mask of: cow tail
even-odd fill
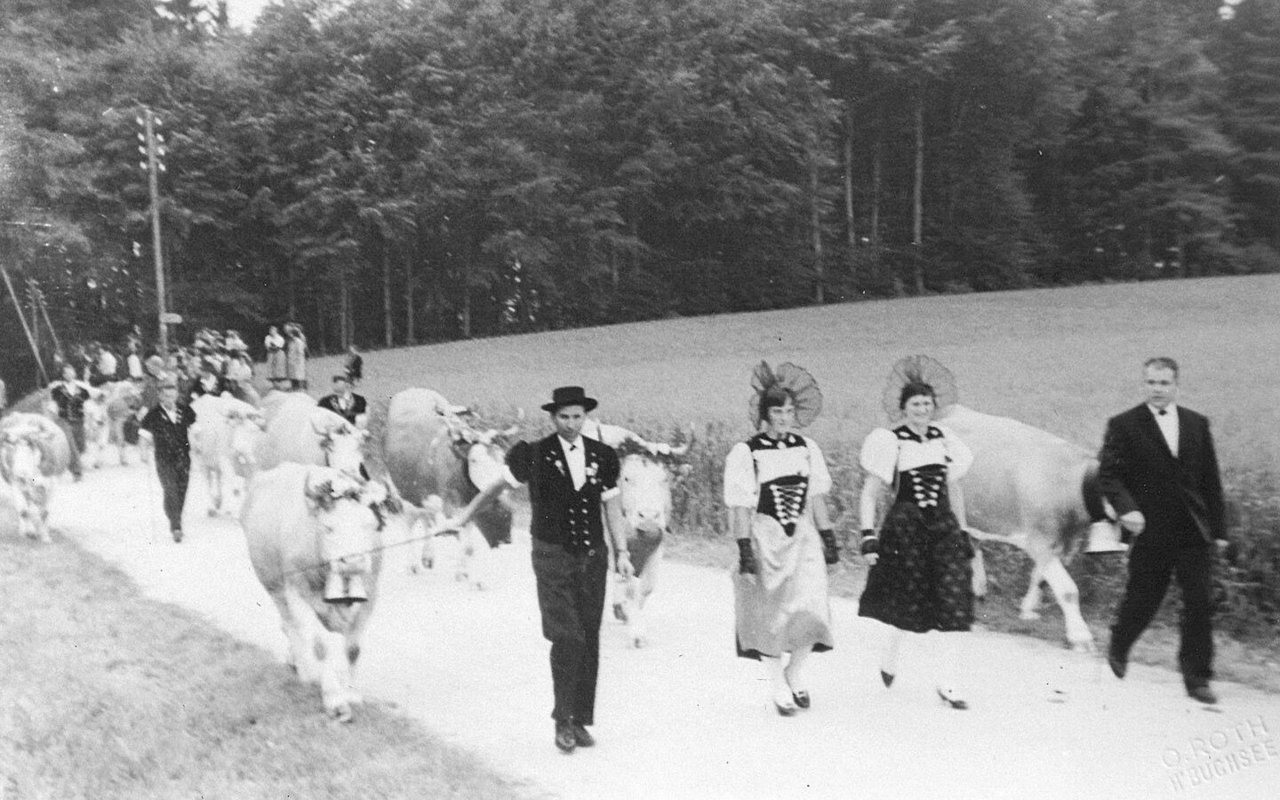
[[[1097,461],[1091,461],[1086,468],[1082,484],[1083,501],[1091,523],[1110,521],[1107,511],[1099,477],[1099,465]]]

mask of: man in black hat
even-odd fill
[[[485,489],[459,515],[447,522],[445,528],[462,528],[478,508],[511,487],[528,484],[531,504],[532,558],[544,636],[551,642],[550,660],[554,690],[555,745],[566,754],[595,743],[586,727],[593,724],[599,660],[599,634],[605,598],[608,563],[605,526],[613,541],[618,572],[628,577],[634,572],[627,549],[628,535],[619,497],[619,462],[614,449],[580,434],[587,413],[596,407],[598,401],[586,395],[581,386],[555,388],[551,402],[542,406],[551,416],[556,432],[535,443],[519,442],[508,452],[505,476]]]
[[[353,392],[351,379],[344,373],[339,373],[332,376],[333,393],[325,396],[318,401],[318,405],[331,411],[343,417],[354,426],[363,427],[363,418],[367,413],[367,403],[366,398]]]
[[[196,420],[196,413],[187,405],[178,405],[179,392],[176,377],[166,374],[158,382],[159,403],[148,411],[140,423],[140,428],[151,433],[153,438],[156,470],[162,487],[164,509],[175,543],[183,541],[182,516],[190,473],[190,456],[188,430]]]

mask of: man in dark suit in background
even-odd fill
[[[1171,358],[1151,358],[1143,365],[1147,402],[1109,419],[1100,458],[1100,485],[1126,530],[1132,535],[1126,591],[1113,625],[1107,660],[1117,678],[1125,675],[1130,648],[1155,616],[1173,575],[1181,588],[1183,603],[1179,664],[1189,696],[1206,704],[1217,702],[1209,683],[1212,676],[1211,570],[1215,552],[1226,546],[1222,485],[1208,418],[1176,404],[1179,365]]]
[[[332,376],[333,393],[325,396],[318,401],[318,405],[331,411],[343,417],[354,426],[364,428],[364,418],[367,414],[367,403],[366,398],[353,392],[351,379],[345,374],[340,373]]]
[[[154,461],[163,492],[163,506],[175,543],[180,543],[183,537],[182,518],[190,471],[189,429],[196,419],[196,415],[189,405],[178,404],[179,391],[176,376],[164,375],[158,381],[159,403],[148,411],[140,423],[141,428],[151,433],[154,441]]]
[[[565,754],[596,742],[585,727],[593,725],[599,661],[599,638],[608,569],[606,530],[613,540],[617,571],[626,578],[634,573],[629,557],[627,524],[623,518],[618,483],[620,467],[616,452],[610,447],[580,434],[588,412],[598,404],[578,386],[555,388],[551,402],[542,406],[551,416],[556,432],[535,443],[519,442],[508,451],[505,475],[488,487],[443,528],[452,529],[463,527],[475,511],[510,487],[528,484],[531,508],[532,557],[543,634],[551,643],[550,660],[554,691],[555,745]]]

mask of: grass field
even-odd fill
[[[48,798],[223,800],[246,798],[311,800],[319,798],[457,798],[469,800],[536,797],[534,790],[496,775],[477,759],[439,742],[393,709],[368,703],[354,726],[331,722],[319,713],[316,689],[300,685],[287,669],[265,652],[241,643],[188,612],[142,598],[133,583],[112,566],[60,539],[47,546],[6,538],[0,540],[0,734],[0,796],[6,800]]]
[[[598,415],[608,419],[640,419],[656,424],[687,420],[725,424],[735,434],[747,435],[748,372],[757,361],[794,361],[811,370],[823,388],[826,408],[811,433],[823,443],[855,442],[883,419],[879,398],[891,364],[900,356],[923,352],[939,359],[955,373],[963,403],[984,412],[1012,416],[1092,448],[1099,445],[1106,417],[1140,401],[1140,363],[1148,356],[1167,353],[1181,361],[1183,402],[1212,417],[1225,467],[1275,469],[1280,437],[1274,395],[1280,380],[1280,361],[1273,352],[1280,339],[1280,276],[1268,275],[946,296],[837,305],[805,309],[662,321],[443,344],[367,354],[363,392],[373,400],[413,385],[433,387],[458,402],[521,406],[533,413],[557,384],[581,383],[602,401]],[[313,393],[324,388],[340,358],[313,360]]]

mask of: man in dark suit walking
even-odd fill
[[[619,497],[619,461],[613,449],[580,433],[587,414],[598,404],[578,386],[555,388],[551,402],[541,407],[551,414],[555,432],[538,442],[519,442],[508,452],[505,476],[488,487],[444,527],[448,529],[464,526],[477,508],[497,497],[505,488],[528,484],[531,507],[532,556],[543,634],[551,642],[550,659],[554,691],[555,744],[565,754],[596,743],[586,727],[593,724],[599,660],[599,639],[609,562],[604,527],[613,540],[617,571],[628,578],[634,572],[627,547],[628,535]]]
[[[1107,661],[1117,678],[1124,678],[1130,649],[1155,615],[1173,576],[1181,588],[1183,603],[1179,664],[1189,696],[1206,704],[1217,702],[1209,683],[1212,676],[1211,571],[1215,551],[1226,547],[1222,486],[1208,418],[1176,404],[1179,365],[1171,358],[1151,358],[1143,365],[1147,402],[1109,419],[1101,453],[1099,476],[1102,490],[1118,514],[1120,522],[1132,538],[1126,591],[1112,628]]]
[[[178,386],[175,376],[164,376],[158,381],[159,403],[148,411],[140,423],[140,428],[151,433],[154,441],[155,466],[162,487],[164,511],[169,522],[174,543],[182,542],[182,517],[190,472],[189,428],[196,420],[196,413],[187,405],[178,404]]]

